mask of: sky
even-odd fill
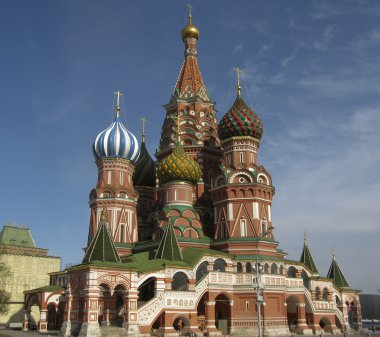
[[[216,105],[218,120],[234,102],[236,91],[236,79],[232,69],[237,66],[243,69],[243,97],[260,117],[264,126],[264,134],[260,145],[259,160],[271,174],[275,188],[272,210],[275,237],[290,259],[299,259],[306,230],[310,248],[321,275],[327,275],[334,247],[337,260],[351,287],[367,293],[377,293],[380,288],[380,178],[380,2],[367,0],[305,1],[193,0],[193,22],[199,29],[198,60],[206,87]],[[2,153],[0,172],[0,225],[10,223],[29,226],[37,246],[49,249],[49,254],[62,256],[63,263],[80,263],[87,240],[90,213],[87,196],[97,181],[97,171],[91,147],[96,135],[113,121],[113,93],[118,90],[124,93],[123,119],[127,128],[139,138],[141,133],[140,117],[147,117],[147,145],[152,156],[157,148],[165,112],[163,105],[168,103],[183,60],[184,46],[179,33],[187,21],[186,1],[11,0],[0,3],[0,141]]]

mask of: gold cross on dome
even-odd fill
[[[240,97],[241,91],[240,78],[240,74],[244,73],[243,72],[239,67],[237,67],[232,69],[236,72],[237,76],[237,84],[238,94]]]

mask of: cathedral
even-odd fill
[[[272,203],[275,192],[271,176],[259,160],[259,148],[264,129],[259,116],[247,105],[241,92],[238,67],[236,99],[218,123],[214,103],[210,98],[199,68],[197,44],[200,34],[189,15],[188,24],[180,31],[184,46],[184,60],[169,102],[164,106],[166,110],[158,148],[153,159],[146,148],[144,127],[141,141],[125,127],[120,119],[122,92],[115,93],[115,121],[96,136],[92,148],[98,171],[97,183],[89,195],[90,216],[87,247],[81,264],[50,274],[50,285],[25,292],[23,330],[31,328],[30,311],[35,304],[40,308],[39,332],[60,328],[60,336],[114,336],[141,335],[168,336],[275,335],[337,333],[347,333],[361,328],[360,304],[357,290],[351,289],[334,255],[327,276],[320,275],[305,238],[300,260],[288,260],[275,237],[275,222],[271,215]]]

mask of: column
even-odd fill
[[[139,333],[138,319],[137,314],[137,308],[138,292],[139,291],[130,289],[126,297],[127,307],[127,322],[123,322],[123,327],[127,328],[128,333],[132,333],[137,334]]]
[[[94,337],[101,336],[100,327],[99,328],[98,317],[99,311],[98,304],[98,300],[99,296],[98,293],[98,289],[92,289],[87,291],[84,295],[84,301],[83,316],[81,328],[79,333],[79,337]]]
[[[31,310],[24,310],[24,316],[23,327],[23,331],[28,331],[30,327],[30,316]]]
[[[297,307],[298,322],[296,330],[298,334],[311,334],[312,332],[312,330],[308,328],[307,324],[306,323],[305,303],[299,303]]]
[[[40,309],[40,319],[38,323],[38,331],[39,333],[43,332],[47,332],[47,310],[45,309]]]
[[[215,306],[216,302],[212,300],[209,300],[205,302],[206,307],[205,308],[205,331],[209,337],[210,336],[221,335],[222,333],[216,328],[215,321]]]

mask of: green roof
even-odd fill
[[[36,245],[34,241],[28,228],[24,227],[20,227],[8,225],[4,225],[4,226],[0,233],[0,244],[18,246],[36,248]]]
[[[335,255],[333,255],[333,259],[329,270],[327,276],[328,278],[333,280],[334,285],[338,287],[339,288],[344,288],[349,289],[350,287],[339,266],[337,262],[336,263]]]
[[[101,223],[92,241],[86,251],[85,257],[83,259],[82,263],[87,263],[95,261],[110,262],[120,262],[120,258],[118,254],[114,244],[110,236],[106,223]]]
[[[162,238],[158,249],[155,256],[155,259],[162,259],[176,261],[181,261],[183,260],[176,236],[174,232],[173,226],[170,220],[167,226],[166,226],[164,234]]]
[[[307,244],[307,242],[305,238],[303,249],[300,260],[311,272],[313,276],[319,276],[319,272],[314,262],[313,258]]]

